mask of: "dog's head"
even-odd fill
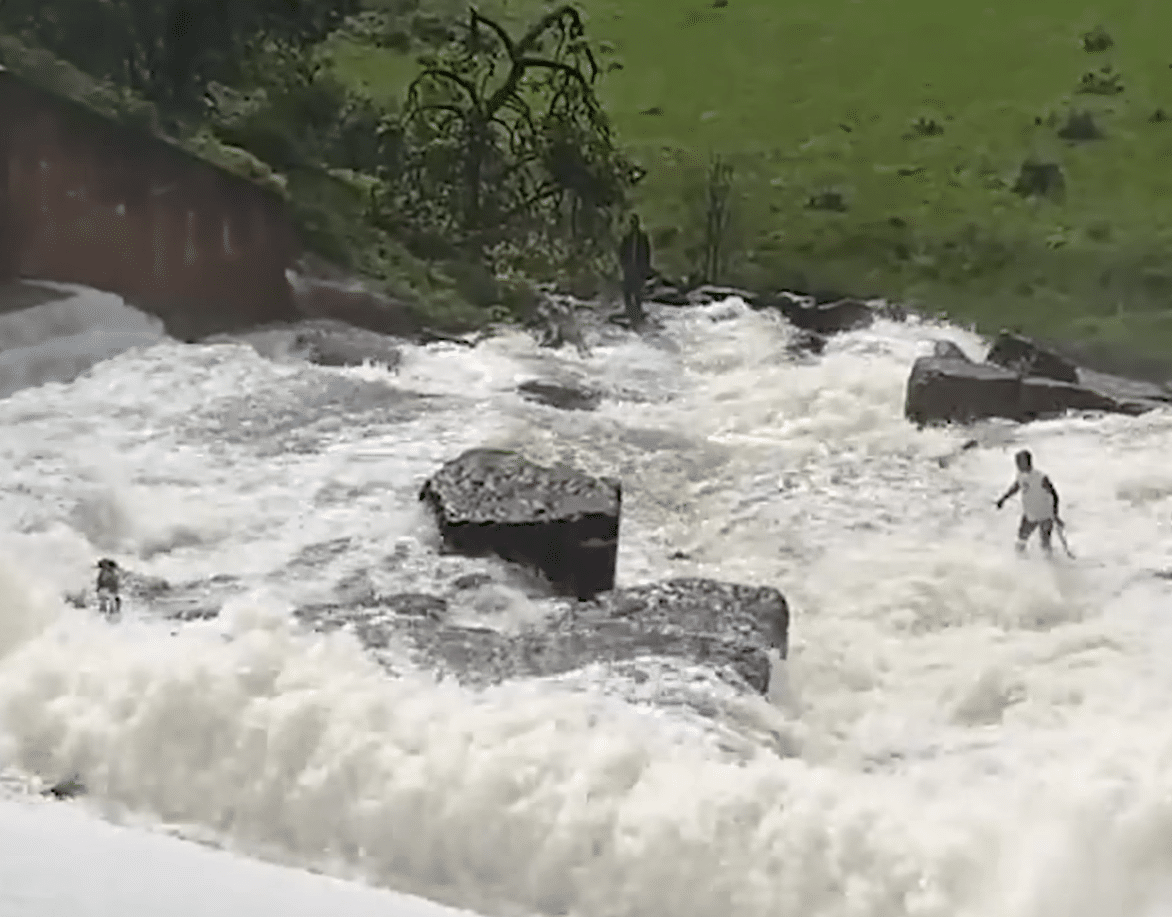
[[[103,570],[116,570],[118,565],[113,559],[103,558],[98,561],[96,566]]]

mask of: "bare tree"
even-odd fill
[[[583,212],[607,211],[624,203],[626,190],[640,176],[615,146],[609,122],[593,90],[602,70],[586,36],[582,16],[574,6],[565,5],[540,17],[520,38],[514,39],[502,25],[472,8],[457,40],[441,54],[422,59],[423,69],[408,88],[403,120],[406,142],[394,184],[400,214],[408,221],[459,237],[481,248],[507,234],[550,225],[551,218],[577,233]]]
[[[728,204],[734,171],[733,166],[716,154],[711,159],[706,178],[706,216],[704,262],[704,278],[711,283],[718,283],[723,267],[725,232],[729,220]]]

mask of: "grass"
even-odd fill
[[[1152,0],[1106,0],[1096,6],[1053,0],[943,4],[921,0],[731,0],[721,9],[704,2],[667,5],[651,0],[583,0],[592,37],[613,43],[623,67],[608,74],[600,93],[622,139],[648,171],[636,202],[652,232],[658,267],[683,275],[700,265],[704,170],[709,156],[718,152],[737,166],[726,282],[783,285],[818,292],[898,296],[990,331],[1005,325],[1043,336],[1112,344],[1172,357],[1172,121],[1151,120],[1158,108],[1172,117],[1172,53],[1163,37],[1172,33],[1172,5]],[[414,72],[412,56],[348,41],[334,48],[337,72],[378,98],[396,98]],[[1058,163],[1065,177],[1064,197],[1025,199],[1012,191],[1024,160]],[[1109,96],[1074,92],[1084,74],[1110,64],[1125,89]],[[1073,110],[1090,112],[1104,138],[1069,142],[1058,135]],[[529,0],[497,0],[505,18],[521,26],[543,7]],[[1115,42],[1106,52],[1087,53],[1079,37],[1101,23]],[[837,209],[809,206],[819,196]]]

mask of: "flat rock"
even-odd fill
[[[1152,382],[1137,380],[1091,370],[1080,366],[1078,370],[1079,381],[1081,385],[1121,401],[1141,404],[1152,403],[1172,404],[1172,393],[1165,387]]]
[[[788,645],[789,611],[785,597],[775,588],[746,586],[696,578],[681,578],[602,593],[592,601],[568,604],[546,624],[514,636],[486,628],[452,625],[427,615],[379,615],[368,609],[345,609],[330,605],[298,610],[297,616],[303,623],[324,630],[350,623],[368,648],[382,649],[401,639],[419,666],[452,675],[465,684],[484,685],[512,679],[560,675],[596,663],[622,663],[644,658],[675,659],[703,666],[742,691],[764,693],[768,690],[774,652],[785,658]]]
[[[1098,411],[1120,413],[1134,413],[1121,403],[1110,397],[1079,385],[1044,377],[1031,377],[1022,380],[1018,396],[1018,414],[1016,418],[1024,421],[1059,416],[1069,410]]]
[[[986,361],[1016,372],[1024,376],[1044,377],[1062,382],[1074,384],[1079,382],[1078,370],[1075,364],[1069,360],[1025,337],[1002,330],[995,340],[987,356]]]
[[[472,449],[446,464],[421,488],[420,499],[431,505],[446,549],[469,556],[495,554],[506,560],[539,569],[559,592],[586,598],[613,587],[621,502],[621,484],[613,479],[592,477],[572,469],[539,467],[511,450]]]
[[[916,359],[909,376],[905,400],[905,416],[916,424],[951,422],[968,423],[985,418],[1001,418],[1022,422],[1059,416],[1070,410],[1111,412],[1135,415],[1157,407],[1159,402],[1117,397],[1099,389],[1041,377],[1023,377],[1016,372],[988,363],[976,363],[964,358],[931,356]]]
[[[601,394],[594,391],[557,383],[532,380],[520,384],[516,390],[526,399],[563,410],[573,410],[590,411],[596,409],[601,401]]]

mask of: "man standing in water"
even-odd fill
[[[650,242],[647,234],[643,231],[637,213],[630,216],[629,230],[620,243],[619,259],[623,275],[623,292],[625,308],[633,330],[639,328],[643,322],[642,298],[647,279],[650,274]]]
[[[1051,540],[1055,524],[1063,526],[1059,514],[1059,496],[1049,477],[1033,467],[1032,456],[1028,450],[1021,450],[1015,454],[1015,461],[1018,471],[1016,481],[996,503],[997,508],[1001,509],[1005,502],[1020,490],[1022,495],[1023,513],[1018,531],[1016,549],[1019,554],[1024,553],[1028,539],[1036,527],[1039,531],[1042,548],[1048,555],[1052,553]]]

